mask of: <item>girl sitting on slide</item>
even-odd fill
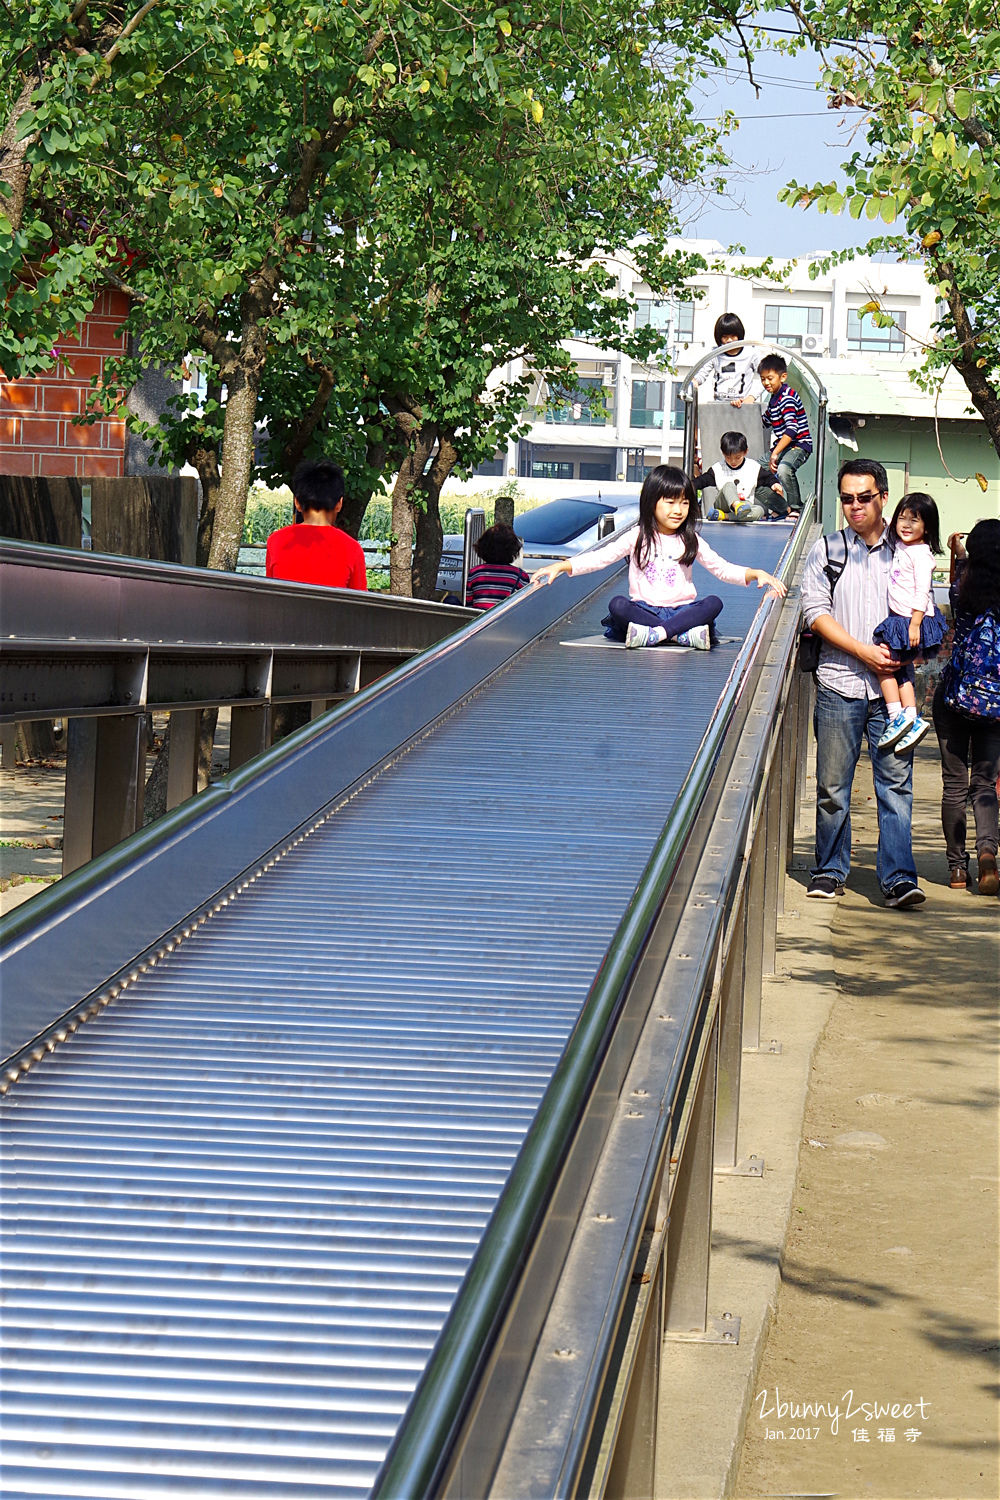
[[[653,646],[669,641],[703,651],[711,647],[711,626],[724,606],[714,594],[698,600],[692,578],[692,564],[696,559],[722,582],[771,588],[780,597],[786,593],[785,586],[766,571],[729,564],[699,536],[696,526],[698,506],[691,478],[677,467],[660,465],[649,472],[640,491],[638,526],[618,534],[597,550],[552,564],[535,572],[532,582],[547,584],[563,572],[573,576],[598,571],[629,555],[629,595],[612,597],[604,621],[606,636],[631,648]]]

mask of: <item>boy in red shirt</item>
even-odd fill
[[[293,503],[300,519],[298,523],[278,529],[268,538],[266,550],[266,576],[281,579],[331,587],[367,589],[365,557],[360,544],[336,524],[344,499],[344,474],[338,466],[327,460],[301,463],[292,478]]]

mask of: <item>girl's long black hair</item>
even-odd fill
[[[985,519],[976,524],[966,539],[967,562],[959,583],[957,606],[959,613],[975,616],[988,613],[1000,615],[1000,519]]]
[[[940,540],[940,523],[936,503],[930,495],[924,492],[913,492],[903,496],[895,508],[889,528],[889,537],[894,547],[899,540],[896,528],[898,518],[907,511],[919,518],[923,523],[924,529],[923,540],[929,547],[933,554],[940,555],[943,551]]]
[[[695,559],[698,549],[698,532],[696,526],[698,507],[696,495],[691,479],[682,469],[661,464],[650,471],[643,482],[639,499],[639,530],[634,551],[635,562],[640,569],[644,568],[652,554],[658,532],[655,521],[655,508],[660,499],[676,499],[682,496],[688,501],[688,512],[678,534],[684,542],[684,550],[680,559],[681,564],[690,565]]]

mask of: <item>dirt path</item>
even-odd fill
[[[1000,1493],[998,1458],[998,1174],[997,1053],[1000,988],[1000,901],[948,891],[937,811],[940,784],[936,753],[926,746],[918,754],[915,805],[915,856],[929,900],[920,911],[897,913],[882,908],[873,874],[874,803],[865,797],[866,765],[855,801],[856,872],[831,926],[838,998],[816,1054],[801,1147],[795,1205],[784,1254],[778,1310],[755,1387],[735,1495],[739,1497],[820,1495],[885,1500],[996,1500]]]

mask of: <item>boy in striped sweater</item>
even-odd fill
[[[484,532],[473,545],[482,562],[469,570],[465,603],[468,607],[481,610],[492,608],[529,583],[531,578],[525,571],[514,564],[522,549],[521,539],[509,525],[496,524]]]
[[[800,398],[787,382],[787,365],[781,357],[773,354],[764,357],[757,368],[764,390],[770,394],[770,400],[762,416],[764,425],[772,430],[773,442],[768,463],[771,472],[776,474],[784,490],[791,518],[798,514],[801,504],[800,494],[796,472],[811,454],[813,446],[804,405]]]

